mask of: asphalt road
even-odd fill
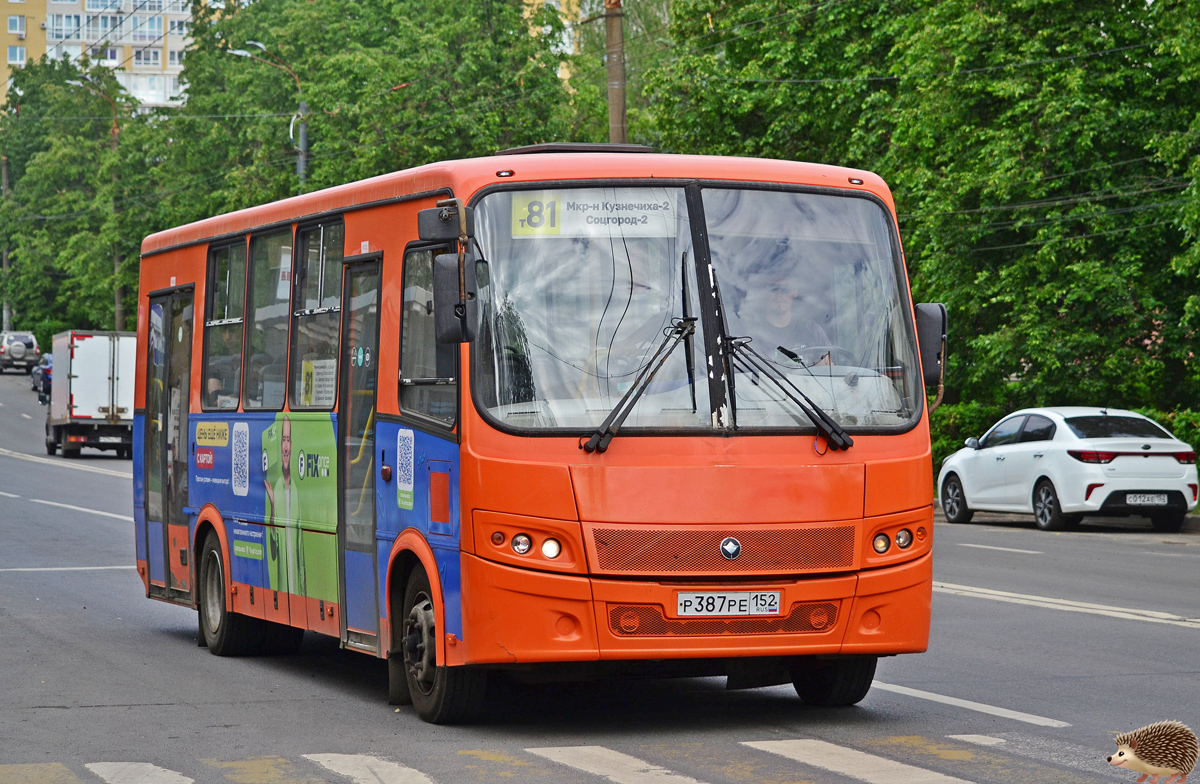
[[[1200,728],[1200,525],[1192,518],[1180,535],[1154,534],[1143,520],[1084,525],[1078,532],[1050,534],[1035,530],[1031,518],[982,516],[967,526],[936,525],[933,632],[929,652],[880,660],[875,688],[858,707],[839,709],[805,709],[789,686],[727,693],[721,678],[496,688],[485,721],[472,727],[433,727],[385,703],[386,672],[380,661],[338,649],[336,641],[309,634],[301,653],[291,657],[219,658],[196,646],[196,613],[146,600],[135,572],[129,462],[87,449],[77,461],[46,457],[41,441],[44,415],[24,376],[0,375],[0,784],[244,782],[540,782],[666,784],[777,782],[1095,782],[1134,781],[1135,774],[1106,766],[1113,734],[1169,718]]]

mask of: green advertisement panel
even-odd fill
[[[333,422],[330,413],[291,413],[279,413],[273,423],[263,430],[261,441],[261,458],[265,481],[265,519],[267,523],[266,566],[270,589],[334,602],[338,600],[336,572],[337,488],[338,479],[336,442]]]

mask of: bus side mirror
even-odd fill
[[[927,388],[940,388],[944,373],[945,350],[947,338],[947,311],[945,305],[940,303],[924,303],[916,305],[916,325],[920,357],[924,383]]]
[[[474,236],[474,211],[457,200],[448,200],[456,203],[439,202],[437,207],[418,211],[418,234],[421,241],[442,242],[459,240],[463,234],[464,221],[460,220],[460,209],[465,219],[465,234],[468,239]]]
[[[433,268],[434,318],[435,336],[438,343],[457,343],[472,342],[478,333],[478,305],[476,275],[476,265],[474,254],[466,252],[460,272],[459,254],[455,253],[435,255]]]

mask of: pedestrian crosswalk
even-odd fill
[[[631,744],[621,750],[599,745],[534,746],[503,751],[463,750],[452,753],[395,754],[395,760],[381,755],[330,753],[303,754],[293,759],[271,756],[240,760],[188,759],[173,767],[142,761],[100,761],[74,766],[62,762],[0,765],[0,784],[207,784],[211,782],[237,782],[241,784],[297,784],[347,782],[355,784],[449,784],[460,781],[522,780],[579,784],[757,784],[762,781],[861,782],[868,784],[988,784],[1021,780],[1069,779],[1074,782],[1113,780],[1091,759],[1092,751],[1063,743],[1053,755],[1034,758],[1000,754],[1007,747],[1034,749],[1037,745],[1011,734],[1004,738],[981,735],[875,737],[853,744],[801,737],[707,743]],[[475,763],[488,760],[506,763],[508,770],[490,769]],[[1064,747],[1075,753],[1064,756]]]

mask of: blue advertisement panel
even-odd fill
[[[401,531],[411,528],[420,532],[432,547],[444,596],[446,632],[462,638],[459,544],[461,528],[459,494],[459,444],[391,421],[377,424],[376,444],[394,468],[393,481],[377,483],[377,522],[379,545],[379,588],[382,607],[386,607],[386,571],[392,543]],[[436,496],[441,492],[447,493],[443,500]]]

